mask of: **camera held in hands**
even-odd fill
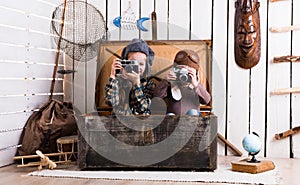
[[[188,73],[188,69],[179,67],[175,67],[174,66],[173,71],[175,74],[177,78],[176,77],[176,81],[185,82],[190,82],[190,78]]]
[[[117,60],[120,61],[124,70],[128,73],[132,73],[132,71],[137,72],[135,73],[139,73],[139,66],[137,61],[135,60]],[[121,70],[117,69],[116,72],[116,74],[121,74]]]

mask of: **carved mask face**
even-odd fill
[[[257,39],[257,31],[254,21],[253,23],[253,18],[251,14],[246,21],[240,21],[239,19],[239,24],[236,37],[238,44],[238,46],[242,56],[247,57],[247,58],[252,56],[254,51],[255,51],[255,46],[257,42],[256,37]]]
[[[260,52],[261,47],[260,28],[260,21],[258,9],[260,3],[255,0],[237,0],[236,4],[235,25],[235,60],[238,65],[243,68],[248,69],[254,66],[259,62],[260,58],[261,50]]]

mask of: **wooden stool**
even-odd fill
[[[64,161],[65,160],[70,160],[73,155],[76,160],[77,158],[75,154],[76,153],[75,150],[75,144],[77,144],[78,140],[78,135],[71,135],[73,136],[68,136],[62,137],[58,139],[57,139],[56,143],[57,142],[58,153],[61,153],[68,152],[66,151],[63,151],[63,146],[69,144],[71,144],[71,151],[68,151],[69,152],[73,152],[72,153],[69,157],[65,157]]]

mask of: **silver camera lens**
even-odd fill
[[[125,64],[124,69],[127,73],[132,73],[133,69],[134,68],[130,65],[126,65]]]
[[[178,81],[184,82],[188,82],[189,80],[188,70],[185,68],[174,68],[174,72],[176,75]]]
[[[187,82],[189,79],[188,70],[184,68],[183,67],[180,71],[180,75],[178,77],[179,80],[183,82]]]
[[[183,82],[187,82],[189,78],[188,79],[188,75],[184,74],[182,74],[179,76],[179,80]]]

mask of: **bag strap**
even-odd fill
[[[60,47],[62,38],[64,23],[66,7],[66,1],[68,0],[64,0],[64,7],[62,17],[62,21],[60,31],[59,40],[58,40],[56,56],[55,60],[55,64],[52,77],[52,81],[50,91],[50,95],[49,100],[51,100],[53,96],[54,86],[55,88],[55,82],[56,74],[58,66],[58,61],[60,53]]]

